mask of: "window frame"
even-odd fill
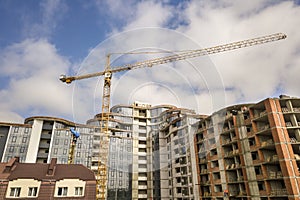
[[[28,190],[28,197],[37,197],[38,191],[38,187],[29,187]]]
[[[10,187],[10,190],[9,197],[20,197],[21,191],[21,187]]]
[[[66,197],[68,193],[68,187],[58,187],[57,192],[57,196],[62,197]]]
[[[83,187],[75,187],[75,194],[74,192],[75,196],[84,196],[83,189]]]

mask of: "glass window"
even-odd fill
[[[14,129],[14,133],[18,133],[19,129],[19,127],[15,127]]]
[[[55,145],[58,145],[59,143],[59,139],[56,139],[55,141]]]
[[[59,187],[58,190],[57,196],[67,196],[68,188],[66,187]]]
[[[23,137],[22,139],[22,143],[26,143],[27,141],[27,137]]]
[[[29,187],[28,194],[28,196],[33,196],[31,197],[37,196],[37,189],[39,188],[35,187]]]
[[[68,139],[65,139],[64,142],[65,145],[68,145]]]
[[[58,150],[57,148],[54,148],[54,154],[57,154]]]
[[[12,187],[10,190],[10,197],[20,197],[20,193],[21,189],[20,187]]]
[[[14,146],[10,146],[9,151],[10,153],[14,152]]]
[[[28,133],[29,132],[29,128],[26,127],[24,131],[24,133]]]
[[[113,186],[114,184],[114,180],[110,180],[110,185]]]
[[[75,195],[78,196],[83,196],[83,187],[75,187]]]
[[[17,136],[13,136],[12,139],[12,143],[15,143],[17,139]]]
[[[20,149],[20,153],[24,153],[25,151],[25,147],[21,147]]]
[[[64,155],[68,154],[67,153],[67,149],[64,149],[63,152]]]

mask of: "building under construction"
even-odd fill
[[[117,105],[111,108],[110,123],[110,138],[107,171],[107,199],[176,199],[180,200],[205,199],[299,199],[300,131],[300,99],[281,95],[280,98],[269,98],[257,103],[231,106],[220,110],[208,116],[197,115],[194,111],[169,105],[152,106],[148,104],[136,102],[131,105]],[[52,158],[57,158],[58,164],[67,164],[71,138],[70,127],[76,128],[81,134],[77,141],[74,154],[74,163],[83,164],[97,173],[98,161],[101,136],[100,131],[101,117],[97,115],[92,119],[88,120],[86,124],[76,124],[64,119],[49,117],[30,117],[26,119],[24,124],[8,123],[0,123],[0,154],[2,162],[6,162],[13,157],[18,156],[23,163],[49,163]]]

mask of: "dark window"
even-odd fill
[[[59,187],[58,190],[57,196],[67,196],[68,188],[66,187]]]
[[[20,193],[21,189],[20,187],[14,187],[10,189],[10,197],[20,197]]]
[[[36,187],[29,187],[28,194],[28,196],[33,197],[37,196],[37,192],[38,188]]]

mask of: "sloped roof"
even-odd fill
[[[24,163],[14,162],[13,166],[10,169],[9,173],[7,173],[7,166],[9,165],[9,161],[8,163],[0,163],[0,178],[5,179],[12,180],[21,179],[25,179],[29,178],[37,180],[54,180],[56,181],[64,179],[79,179],[85,181],[92,180],[96,180],[93,172],[84,166],[80,164],[57,164],[53,162],[49,164],[39,163]],[[51,166],[53,170],[53,174],[51,171]]]

